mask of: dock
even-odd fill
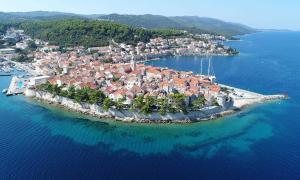
[[[245,106],[257,103],[262,103],[264,102],[277,100],[288,99],[288,96],[286,95],[281,94],[277,95],[265,95],[249,91],[221,84],[219,84],[220,86],[228,89],[229,93],[229,95],[232,99],[234,103],[233,106],[237,108],[241,108]]]
[[[10,84],[6,94],[8,96],[20,94],[23,94],[25,92],[26,88],[24,85],[25,80],[24,78],[20,78],[16,76],[13,76]]]

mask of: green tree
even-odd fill
[[[48,82],[47,82],[45,86],[47,88],[45,90],[48,92],[52,93],[53,91],[53,86],[52,88],[53,85]]]
[[[213,106],[219,106],[219,104],[216,98],[213,98],[212,103]]]
[[[205,97],[203,96],[199,96],[198,98],[192,101],[192,107],[199,108],[205,105],[206,101]]]
[[[186,114],[187,112],[186,106],[185,99],[186,98],[184,94],[179,93],[175,93],[170,96],[170,97],[172,101],[172,105],[174,109],[178,112],[182,112]]]
[[[151,96],[148,96],[145,98],[145,102],[141,109],[141,112],[145,114],[151,114],[149,113],[153,112],[153,108],[156,104],[156,100],[155,98]]]
[[[27,49],[31,51],[35,51],[37,48],[37,46],[34,41],[30,41],[26,44],[28,45]]]
[[[83,102],[84,94],[83,90],[76,90],[75,97],[74,98],[77,103],[82,103]]]
[[[33,58],[29,58],[27,55],[23,54],[20,55],[16,57],[12,58],[12,61],[21,62],[32,62],[33,60]]]
[[[70,87],[69,85],[68,92],[68,96],[70,99],[74,99],[75,97],[76,91],[75,86],[71,85]]]
[[[90,99],[89,95],[90,89],[86,87],[83,88],[77,92],[80,99],[80,102],[89,102],[89,97]]]
[[[121,98],[117,100],[115,104],[116,108],[116,109],[120,110],[125,107],[124,104],[124,103],[126,99],[125,97],[123,98]]]
[[[159,107],[159,114],[164,115],[168,112],[169,112],[169,110],[171,107],[168,101],[168,98],[164,97],[164,98],[159,99],[158,98],[157,103]]]
[[[140,95],[141,96],[137,96],[133,101],[132,107],[130,107],[134,110],[139,110],[143,107],[145,103],[144,100],[144,96]]]
[[[63,97],[68,97],[68,91],[66,90],[61,90],[60,94],[59,95]]]
[[[103,106],[102,106],[104,110],[108,110],[114,105],[113,101],[109,98],[107,98],[109,97],[105,98],[103,102]]]
[[[87,89],[89,90],[88,95],[89,95],[88,102],[91,104],[96,104],[100,103],[100,105],[103,101],[105,97],[105,95],[100,91],[91,89]]]
[[[55,95],[60,95],[61,91],[62,91],[62,87],[57,85],[57,84],[53,86],[52,87],[52,94]]]

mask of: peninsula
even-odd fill
[[[191,122],[212,119],[234,112],[248,105],[266,101],[286,98],[286,95],[277,95],[267,96],[216,83],[216,78],[211,72],[209,67],[207,74],[195,74],[191,72],[184,72],[171,69],[148,66],[138,62],[167,56],[192,55],[210,56],[221,55],[235,55],[237,51],[218,42],[227,39],[223,36],[201,34],[190,36],[174,36],[174,32],[170,37],[157,34],[145,42],[141,41],[134,44],[118,43],[113,38],[107,46],[91,47],[78,46],[74,47],[68,47],[52,45],[42,39],[34,39],[25,34],[26,31],[9,28],[3,38],[4,42],[15,38],[16,45],[8,51],[2,50],[2,57],[7,66],[20,68],[31,74],[29,77],[13,77],[9,89],[5,91],[9,95],[24,93],[28,97],[59,105],[71,110],[103,118],[111,118],[126,122]]]

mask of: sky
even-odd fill
[[[7,12],[19,12],[43,10],[44,11],[54,11],[69,12],[83,14],[108,14],[112,13],[127,14],[152,14],[170,16],[180,16],[184,15],[191,16],[210,17],[232,22],[238,22],[255,28],[274,29],[281,29],[300,30],[300,0],[0,0],[0,11]]]

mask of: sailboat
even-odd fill
[[[216,76],[215,76],[212,64],[212,58],[210,55],[209,59],[208,72],[207,74],[211,82],[214,83],[216,80]]]
[[[209,56],[210,57],[206,56],[208,59],[208,67],[206,76],[203,72],[203,62],[204,58],[201,58],[201,63],[200,76],[205,76],[209,78],[211,82],[215,82],[216,80],[216,76],[215,76],[212,64],[212,58],[213,57]]]

